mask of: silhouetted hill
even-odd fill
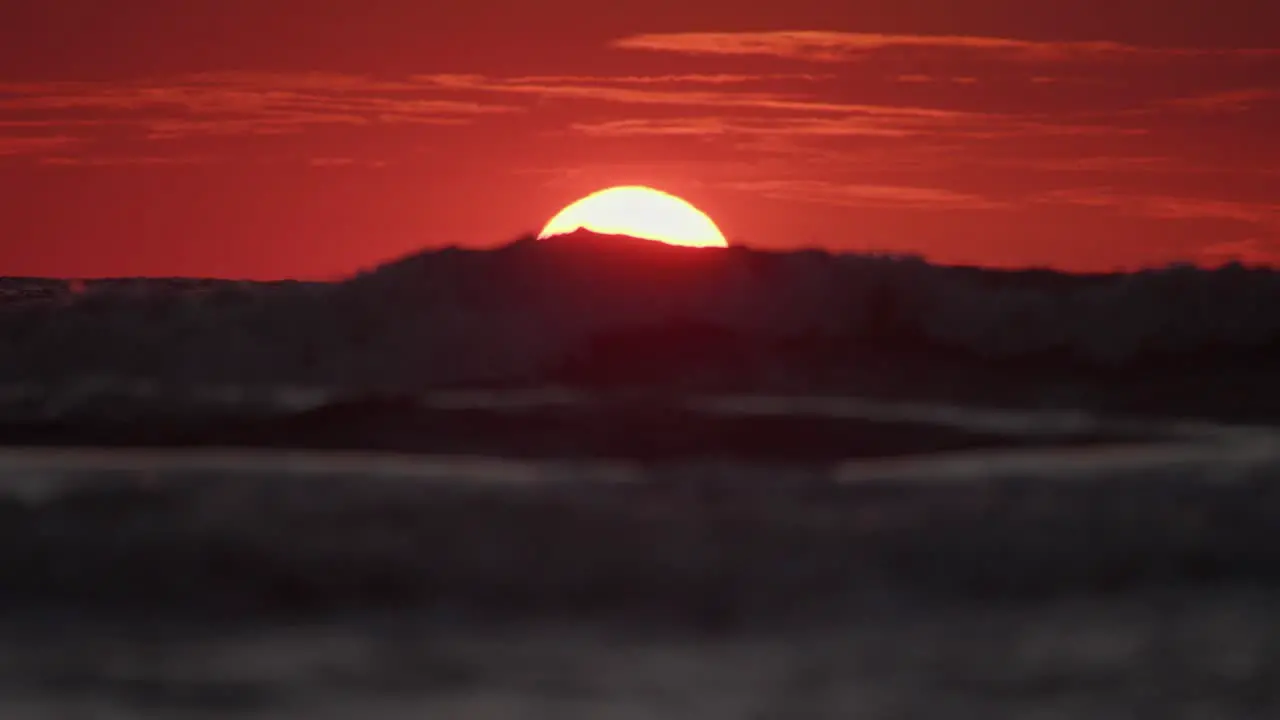
[[[400,391],[459,386],[567,385],[644,388],[653,392],[725,391],[831,393],[1260,418],[1280,418],[1280,279],[1275,272],[1232,265],[1211,271],[1181,266],[1125,274],[1073,275],[1046,270],[1002,271],[936,266],[912,257],[674,247],[648,241],[580,233],[538,241],[528,237],[494,250],[443,249],[405,257],[338,283],[237,283],[200,280],[89,280],[72,287],[56,280],[0,279],[0,383],[23,385],[136,379],[181,385],[216,383],[339,387],[354,391]]]

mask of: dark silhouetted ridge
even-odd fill
[[[912,257],[680,247],[632,238],[581,232],[540,240],[526,238],[493,250],[444,249],[407,256],[339,283],[230,283],[189,280],[90,280],[73,292],[58,280],[0,279],[0,384],[46,387],[81,381],[320,386],[353,393],[421,391],[434,388],[559,385],[625,387],[652,392],[816,393],[1263,419],[1280,418],[1280,278],[1272,271],[1233,265],[1211,270],[1180,266],[1113,275],[1071,275],[1047,270],[1003,271],[937,266]]]

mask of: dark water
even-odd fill
[[[305,718],[425,717],[953,718],[1272,717],[1280,706],[1280,575],[1278,447],[1258,433],[1220,442],[1110,449],[1023,450],[844,465],[713,461],[659,463],[523,461],[314,454],[8,451],[0,461],[7,492],[0,501],[0,716],[8,718],[220,717]]]
[[[925,612],[885,607],[815,629],[700,636],[675,631],[638,632],[583,623],[521,623],[492,628],[463,627],[417,615],[377,616],[328,621],[190,625],[25,622],[0,634],[0,712],[7,718],[527,718],[986,718],[1273,717],[1280,708],[1280,652],[1273,640],[1280,625],[1276,592],[1222,588],[1192,592],[1063,599],[1041,605],[984,607]]]

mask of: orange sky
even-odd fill
[[[907,251],[943,262],[1101,270],[1188,260],[1212,264],[1233,258],[1280,264],[1280,13],[1274,0],[967,0],[737,2],[614,2],[494,0],[452,4],[406,0],[118,0],[13,0],[0,9],[0,275],[207,275],[264,278],[336,276],[430,245],[497,245],[539,228],[558,208],[593,190],[616,184],[650,184],[685,197],[713,216],[731,240],[760,247]]]

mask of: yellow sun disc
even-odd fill
[[[544,238],[583,229],[602,234],[624,235],[676,245],[695,247],[727,247],[727,241],[713,221],[704,213],[688,202],[676,196],[646,186],[617,186],[593,193],[570,204],[552,218],[537,237]]]

